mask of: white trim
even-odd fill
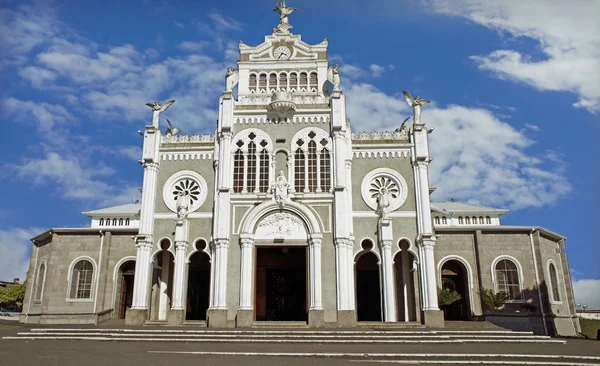
[[[355,267],[356,265],[358,260],[360,256],[361,256],[368,253],[372,253],[377,257],[378,261],[378,266],[381,266],[382,261],[381,256],[378,252],[374,250],[377,246],[376,243],[370,238],[366,237],[359,242],[361,243],[366,239],[368,239],[373,242],[373,246],[370,250],[366,250],[362,248],[359,243],[360,250],[353,254],[353,263]],[[381,273],[380,276],[381,278]]]
[[[212,212],[192,212],[187,215],[188,220],[189,219],[202,218],[212,218],[213,216]],[[167,219],[176,220],[177,218],[177,214],[175,213],[155,213],[154,215],[154,219]]]
[[[361,195],[363,200],[371,209],[376,210],[377,208],[377,204],[376,199],[372,198],[370,190],[371,189],[371,185],[374,179],[379,176],[385,176],[390,179],[396,184],[398,191],[398,197],[394,199],[390,197],[390,204],[388,208],[391,216],[391,213],[401,207],[405,202],[408,196],[408,187],[405,179],[400,173],[392,169],[386,168],[376,168],[366,174],[362,181],[361,188]]]
[[[232,220],[235,225],[235,220],[237,212],[236,212],[238,207],[244,207],[248,208],[242,217],[239,224],[238,223],[237,227],[234,225],[232,225],[233,229],[233,233],[231,234],[237,235],[241,232],[244,219],[254,206],[252,205],[245,205],[233,204],[233,201],[232,204]]]
[[[174,253],[172,249],[174,246],[173,240],[171,238],[164,236],[163,236],[156,241],[156,249],[157,247],[158,251],[162,251],[163,250],[161,247],[161,242],[164,240],[168,240],[169,242],[169,247],[168,245],[167,251],[170,251],[173,255]]]
[[[92,257],[86,256],[79,256],[70,263],[68,271],[67,292],[65,300],[68,302],[94,302],[94,295],[96,291],[94,287],[97,280],[98,274],[97,266],[95,261]],[[70,289],[71,291],[72,274],[74,266],[80,261],[86,260],[92,263],[93,268],[92,281],[90,285],[90,298],[71,298]]]
[[[36,270],[36,277],[34,277],[35,281],[34,292],[33,300],[34,304],[38,304],[42,303],[45,285],[47,270],[47,264],[46,260],[42,260],[38,266]],[[37,297],[37,288],[39,279],[39,272],[40,268],[43,264],[44,266],[44,272],[42,280],[42,282],[39,299],[35,298]]]
[[[546,272],[547,277],[547,281],[550,285],[551,286],[546,286],[550,288],[550,300],[551,304],[558,305],[563,303],[562,298],[564,297],[560,295],[561,286],[561,282],[559,278],[558,269],[557,265],[553,259],[548,259],[547,263],[546,264],[547,274]],[[557,285],[557,291],[559,291],[559,299],[561,299],[557,301],[555,300],[554,291],[552,288],[552,275],[550,269],[550,264],[554,265],[556,275],[555,279],[557,282],[556,287]]]
[[[121,258],[115,265],[115,266],[113,270],[113,282],[112,301],[113,311],[117,311],[115,304],[116,298],[117,282],[117,278],[118,272],[120,268],[125,262],[130,261],[136,261],[136,256],[128,256]]]
[[[507,302],[512,303],[526,302],[523,299],[523,291],[524,283],[523,270],[521,265],[519,261],[515,257],[508,255],[500,255],[495,258],[492,262],[491,267],[491,276],[492,282],[494,286],[494,292],[497,293],[498,291],[497,284],[495,276],[495,268],[498,262],[504,259],[512,261],[516,266],[518,271],[519,277],[519,282],[518,280],[519,288],[519,292],[522,299],[514,299]]]
[[[197,237],[192,243],[192,250],[186,257],[185,263],[187,264],[190,263],[191,257],[195,254],[199,252],[207,254],[207,255],[209,259],[209,263],[212,263],[212,257],[209,248],[210,248],[209,241],[202,237]],[[206,244],[205,248],[201,251],[197,249],[196,245],[199,240],[203,240]]]
[[[389,217],[392,218],[415,218],[418,216],[417,215],[416,211],[395,211],[389,213]],[[353,211],[352,213],[352,217],[379,217],[377,213],[373,211]]]
[[[197,201],[192,203],[189,207],[189,211],[190,213],[197,210],[202,206],[206,199],[208,191],[208,187],[205,179],[197,172],[189,170],[182,170],[170,176],[164,185],[162,195],[163,201],[167,208],[173,212],[177,212],[176,204],[176,200],[171,199],[172,197],[173,191],[175,184],[184,179],[189,179],[194,181],[199,185],[200,191]]]
[[[258,221],[268,214],[275,211],[279,212],[281,209],[275,201],[267,201],[247,211],[241,221],[241,226],[240,234],[246,234],[253,235]],[[307,230],[310,235],[319,234],[323,231],[319,224],[319,222],[312,211],[304,205],[291,201],[285,205],[284,210],[291,212],[299,216],[307,226]]]
[[[467,271],[468,287],[469,303],[471,311],[471,315],[475,315],[474,305],[474,301],[473,291],[474,285],[472,268],[466,259],[460,256],[456,255],[447,255],[438,261],[437,269],[438,271],[438,287],[442,285],[442,268],[445,263],[451,260],[455,260],[463,264]]]
[[[418,260],[418,255],[416,251],[414,249],[414,245],[412,241],[409,238],[405,237],[400,237],[396,242],[398,249],[392,254],[392,258],[395,258],[396,255],[402,251],[399,243],[404,240],[408,242],[409,243],[409,247],[407,251],[413,255],[415,260]]]

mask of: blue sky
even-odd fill
[[[395,129],[411,112],[400,95],[403,89],[435,102],[423,109],[423,120],[436,131],[431,135],[431,177],[435,200],[454,199],[510,209],[502,224],[542,226],[567,236],[567,249],[578,301],[600,308],[600,251],[595,233],[598,217],[598,149],[600,98],[600,1],[582,0],[575,2],[536,0],[513,2],[480,0],[368,1],[291,0],[287,4],[300,9],[289,17],[296,33],[312,45],[328,37],[330,58],[342,68],[342,87],[348,98],[348,113],[354,131]],[[178,102],[164,114],[186,133],[209,133],[214,132],[219,94],[224,86],[225,67],[236,65],[239,39],[254,46],[278,23],[277,13],[272,13],[276,0],[227,1],[101,1],[28,2],[0,0],[0,119],[2,127],[0,189],[5,192],[0,203],[0,280],[24,276],[29,258],[30,237],[51,227],[82,227],[90,224],[80,212],[138,200],[143,172],[138,161],[142,140],[136,131],[151,121],[151,113],[145,102],[175,98]]]

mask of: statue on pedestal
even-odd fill
[[[145,104],[153,109],[152,125],[157,128],[159,127],[159,117],[161,112],[163,112],[171,105],[176,101],[174,100],[170,100],[161,105],[158,100],[154,103],[147,103]]]
[[[273,195],[276,202],[280,207],[282,209],[289,200],[289,196],[291,192],[291,187],[284,175],[284,171],[280,170],[277,178],[271,190]]]
[[[183,221],[187,216],[189,208],[189,204],[190,200],[189,193],[186,191],[179,193],[176,203],[177,217],[177,219],[178,223]]]
[[[225,91],[227,92],[231,92],[236,85],[238,84],[239,80],[239,72],[238,70],[231,67],[227,67],[226,80],[226,87]]]
[[[339,66],[337,63],[336,65],[332,66],[329,67],[327,73],[327,79],[333,86],[333,91],[340,91],[341,89],[340,84],[341,86],[341,82]]]
[[[407,91],[403,91],[403,94],[409,106],[413,107],[413,122],[416,124],[421,124],[420,119],[421,110],[421,106],[427,104],[431,102],[430,100],[425,100],[421,99],[418,95],[413,98],[411,96]]]
[[[280,22],[277,27],[273,29],[274,32],[279,33],[290,33],[289,30],[294,27],[289,23],[289,15],[293,12],[297,10],[296,8],[291,8],[287,7],[285,0],[280,0],[277,4],[274,11],[279,13],[280,17]]]
[[[386,187],[382,187],[379,192],[377,196],[377,212],[382,219],[387,219],[389,216],[389,211],[390,201],[389,197],[390,193],[388,189]]]

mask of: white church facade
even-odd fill
[[[152,104],[152,121],[143,132],[142,164],[144,173],[141,202],[83,213],[92,219],[89,229],[52,228],[32,239],[33,245],[21,322],[28,323],[99,323],[107,319],[125,319],[126,325],[157,324],[246,328],[270,322],[294,322],[312,327],[352,327],[362,322],[410,323],[442,328],[447,320],[489,320],[513,329],[532,330],[541,334],[575,335],[579,329],[563,236],[538,226],[504,226],[500,221],[506,210],[455,202],[432,202],[428,168],[431,160],[428,135],[426,101],[406,95],[415,112],[410,125],[391,132],[353,132],[346,116],[346,101],[338,67],[329,65],[327,40],[311,46],[291,31],[288,15],[295,10],[279,2],[280,23],[257,47],[240,43],[240,59],[236,69],[229,68],[219,103],[219,117],[214,135],[182,135],[170,125],[166,130],[160,115],[166,108],[178,108],[172,101]],[[509,300],[501,309],[487,309],[478,294],[487,289],[508,294]],[[440,310],[437,290],[443,287],[458,291],[463,299]]]

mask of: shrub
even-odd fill
[[[502,292],[496,293],[491,289],[483,289],[479,294],[483,303],[489,308],[493,310],[497,310],[503,307],[505,303],[509,300],[508,294]]]
[[[438,306],[441,307],[449,305],[453,303],[462,299],[462,297],[457,291],[444,288],[438,288]]]

